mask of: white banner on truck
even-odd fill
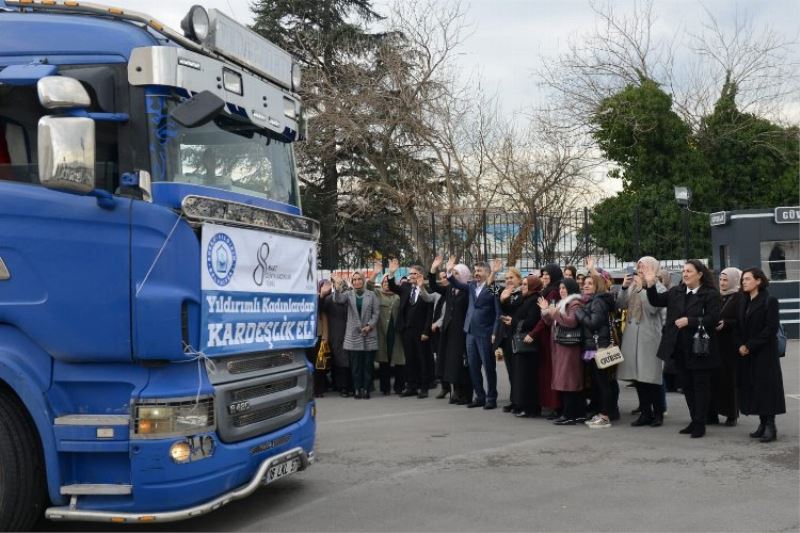
[[[202,321],[201,340],[202,350],[207,356],[290,348],[306,348],[314,345],[316,340],[316,246],[314,242],[287,236],[253,230],[209,224],[202,227],[201,287],[202,293]]]

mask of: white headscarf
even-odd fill
[[[739,291],[742,272],[740,269],[733,267],[729,267],[721,271],[720,275],[725,275],[727,276],[729,288],[724,291],[720,289],[721,295],[727,295],[732,294]]]
[[[455,265],[454,269],[457,279],[462,283],[467,283],[472,280],[472,274],[468,266],[462,263]]]

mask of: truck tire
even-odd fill
[[[42,516],[46,499],[46,486],[41,445],[37,432],[23,404],[14,394],[0,385],[0,531],[30,531]]]

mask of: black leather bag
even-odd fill
[[[538,353],[538,343],[535,341],[531,343],[525,343],[524,339],[527,335],[527,333],[521,331],[522,321],[520,321],[516,331],[512,337],[511,341],[512,353],[515,354],[534,354]]]
[[[697,357],[709,357],[711,350],[711,339],[706,331],[702,322],[704,315],[704,308],[701,314],[700,323],[692,339],[692,354]]]
[[[571,346],[580,345],[582,342],[582,328],[579,327],[575,328],[570,328],[557,324],[555,325],[555,342],[562,345]]]

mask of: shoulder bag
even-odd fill
[[[582,343],[582,328],[578,327],[574,328],[569,328],[556,323],[554,330],[554,339],[556,343],[567,346],[574,346]]]
[[[527,335],[527,333],[520,331],[524,322],[521,320],[517,327],[517,330],[512,337],[511,341],[512,351],[513,354],[534,354],[538,352],[538,343],[535,341],[531,343],[525,343],[524,339]]]
[[[597,335],[594,335],[595,346],[598,346],[594,357],[596,364],[599,369],[604,369],[618,364],[624,361],[624,358],[622,353],[614,338],[613,325],[610,313],[609,316],[609,331],[611,343],[607,348],[600,348],[598,345],[599,340]]]
[[[706,331],[702,322],[704,315],[704,307],[701,313],[700,322],[692,340],[692,353],[694,356],[704,358],[710,356],[711,344],[711,339]]]

